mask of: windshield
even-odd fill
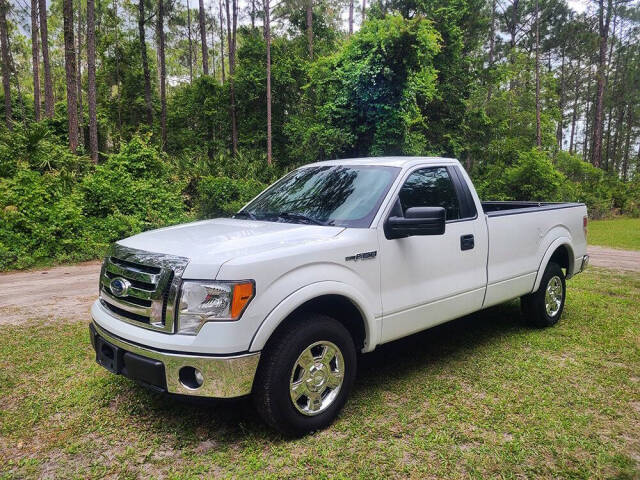
[[[234,217],[238,218],[341,226],[348,227],[369,227],[383,199],[400,169],[395,167],[375,166],[316,166],[302,168],[294,171],[281,179],[255,199]]]

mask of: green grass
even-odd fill
[[[640,250],[640,218],[618,218],[607,220],[599,220],[589,221],[588,228],[588,244],[597,245],[623,249]]]
[[[552,329],[536,330],[522,326],[516,301],[381,347],[362,359],[355,389],[341,417],[330,429],[296,440],[286,440],[263,425],[247,401],[185,403],[149,392],[126,379],[109,374],[94,363],[86,325],[48,323],[36,320],[27,326],[0,326],[0,478],[162,477],[175,478],[374,478],[640,478],[640,275],[622,275],[592,268],[569,282],[568,302],[561,323]]]

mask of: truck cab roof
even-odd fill
[[[353,166],[357,165],[368,166],[385,166],[405,168],[411,167],[415,165],[432,164],[442,165],[447,164],[459,164],[458,160],[452,158],[438,157],[404,156],[389,156],[387,157],[373,157],[355,158],[328,160],[314,163],[306,165],[301,168],[313,166]]]

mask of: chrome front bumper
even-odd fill
[[[160,351],[131,343],[111,334],[102,328],[93,321],[90,328],[92,345],[96,348],[97,337],[111,345],[117,347],[117,355],[122,356],[128,352],[138,357],[130,357],[143,361],[138,363],[143,365],[147,358],[162,363],[165,379],[164,385],[150,385],[158,389],[177,394],[221,398],[230,398],[246,395],[251,392],[254,378],[260,358],[260,352],[230,356],[213,356],[198,354],[177,353]],[[202,385],[194,388],[184,384],[179,371],[185,367],[196,368],[202,375]],[[132,378],[137,379],[125,368],[117,365],[115,373],[121,373]],[[141,369],[138,364],[132,371]],[[101,357],[97,353],[96,360]],[[104,364],[98,361],[102,365],[108,368]]]

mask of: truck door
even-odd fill
[[[381,267],[381,291],[383,314],[381,339],[384,343],[481,309],[486,288],[487,230],[484,215],[479,216],[465,179],[456,165],[418,167],[407,173],[393,201],[383,217],[378,229]],[[444,207],[446,212],[445,232],[441,235],[411,236],[406,238],[386,239],[383,227],[384,222],[390,214],[401,215],[410,207]]]

